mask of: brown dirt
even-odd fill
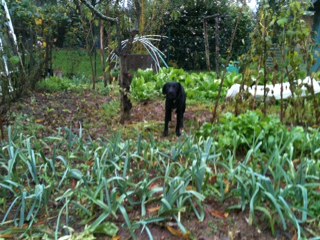
[[[15,118],[19,113],[24,116],[26,126],[35,123],[44,126],[45,130],[39,133],[44,135],[53,134],[59,127],[65,127],[78,129],[80,124],[94,138],[103,137],[107,137],[111,135],[116,131],[128,128],[137,128],[141,131],[149,131],[154,130],[155,137],[161,137],[162,133],[164,116],[164,100],[158,100],[141,103],[135,103],[131,112],[131,118],[123,125],[119,127],[119,114],[113,111],[119,111],[119,109],[112,109],[111,113],[103,109],[108,103],[115,104],[115,98],[103,96],[91,91],[83,93],[66,92],[52,93],[47,93],[35,92],[31,95],[20,100],[11,106],[11,112],[10,123],[14,124]],[[191,131],[200,126],[205,122],[209,122],[211,117],[210,109],[204,107],[192,106],[188,106],[185,115],[185,131]],[[174,138],[175,114],[172,120],[170,134]]]
[[[269,229],[263,226],[264,224],[260,222],[259,227],[249,225],[247,221],[248,215],[246,212],[228,212],[226,203],[222,204],[213,200],[209,200],[204,204],[205,206],[206,216],[203,222],[200,222],[193,214],[182,216],[184,226],[191,234],[188,236],[175,235],[169,231],[168,226],[164,226],[154,225],[150,227],[152,233],[155,240],[177,240],[182,239],[213,240],[244,240],[257,239],[261,240],[284,239],[291,239],[289,236],[281,235],[280,231],[277,237],[273,237]],[[125,229],[122,229],[120,233],[121,239],[127,239],[130,237],[128,233]],[[145,231],[140,235],[140,230],[137,234],[139,240],[147,240],[149,239]],[[211,214],[214,211],[226,216],[220,218]],[[178,229],[175,226],[174,229]]]

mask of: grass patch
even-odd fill
[[[77,50],[69,49],[58,49],[53,51],[53,69],[62,71],[64,75],[68,77],[77,76],[81,76],[83,75],[88,78],[91,78],[92,74],[91,66],[90,61],[89,55],[85,49],[75,49]],[[101,76],[103,73],[102,66],[99,55],[97,52],[97,76]]]
[[[68,78],[51,77],[37,83],[36,88],[36,89],[40,91],[51,92],[56,92],[72,90],[73,91],[78,91],[82,90],[87,89],[90,87],[88,84],[76,84],[78,83]]]

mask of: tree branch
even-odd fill
[[[107,21],[115,22],[118,23],[118,18],[113,18],[106,16],[103,14],[98,10],[90,3],[89,4],[88,0],[79,0],[84,4],[96,15],[101,19]]]
[[[118,46],[118,54],[122,53],[121,52],[121,47],[120,30],[120,21],[118,17],[117,18],[113,18],[106,16],[103,14],[98,10],[91,4],[87,1],[89,0],[78,0],[87,6],[93,13],[101,19],[107,21],[113,22],[116,23],[117,32]]]

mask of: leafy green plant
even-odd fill
[[[163,68],[160,72],[156,74],[151,70],[139,70],[135,76],[132,82],[131,89],[131,96],[135,99],[139,101],[144,101],[156,98],[162,94],[162,86],[167,82],[176,81],[182,83],[188,96],[188,100],[212,100],[217,97],[220,80],[218,79],[216,73],[211,72],[205,73],[189,73],[181,69]],[[226,76],[226,78],[222,92],[222,96],[225,96],[228,89],[230,87],[241,79],[241,74],[231,73]]]
[[[205,198],[204,196],[196,191],[189,189],[191,182],[191,176],[188,172],[184,172],[181,167],[177,162],[172,164],[168,165],[166,172],[165,179],[165,184],[163,188],[163,196],[161,200],[161,207],[159,212],[159,216],[167,216],[173,215],[179,227],[185,235],[187,231],[181,222],[181,214],[187,211],[186,207],[190,204],[194,212],[200,221],[203,221],[204,217],[204,210],[202,202]],[[176,166],[182,170],[182,171],[180,176],[170,177],[172,171]]]
[[[272,232],[275,233],[275,229],[276,221],[280,221],[281,225],[285,231],[289,222],[297,229],[298,238],[300,238],[302,233],[301,230],[302,228],[301,223],[305,223],[307,218],[307,212],[309,201],[309,196],[308,192],[311,193],[313,188],[303,183],[296,183],[295,178],[297,173],[292,175],[288,174],[284,171],[285,166],[281,163],[274,163],[274,166],[268,166],[272,175],[271,179],[265,175],[261,175],[249,167],[242,165],[235,172],[235,178],[239,185],[239,189],[235,190],[236,194],[241,196],[241,204],[242,208],[248,206],[249,208],[249,223],[252,224],[255,218],[255,211],[261,212],[269,221]],[[274,168],[276,171],[272,172]]]
[[[285,141],[279,136],[273,136],[280,139],[274,141],[274,146],[264,154],[260,152],[261,142],[257,142],[253,144],[247,153],[243,161],[239,164],[236,163],[234,158],[230,158],[229,164],[219,163],[227,172],[228,179],[236,186],[229,194],[239,198],[239,204],[231,207],[232,208],[249,209],[249,223],[253,224],[256,220],[256,212],[260,212],[261,215],[268,220],[271,230],[275,235],[275,226],[280,224],[285,231],[290,224],[296,228],[299,239],[303,233],[302,224],[307,222],[308,211],[310,200],[319,184],[318,183],[308,184],[309,180],[319,178],[317,175],[320,169],[317,166],[316,162],[307,158],[302,159],[300,164],[295,165],[295,157],[300,154],[295,153],[293,145],[296,139],[295,135],[288,135]],[[261,163],[252,164],[256,157],[260,157]],[[267,161],[262,160],[267,157]]]
[[[134,98],[139,100],[142,101],[149,100],[149,99],[154,97],[155,96],[159,96],[159,92],[158,91],[157,92],[155,75],[152,70],[147,70],[143,71],[139,69],[137,73],[139,77],[135,77],[131,85],[131,94]]]
[[[249,150],[254,143],[258,141],[262,141],[262,150],[266,150],[275,145],[275,140],[280,139],[278,136],[283,136],[284,138],[287,136],[287,132],[285,126],[281,124],[277,118],[269,117],[265,117],[259,112],[248,111],[248,112],[237,117],[230,113],[225,114],[220,120],[220,125],[205,123],[196,134],[199,137],[205,137],[203,138],[214,136],[218,143],[219,149],[232,149],[236,148],[236,150],[245,151]]]
[[[28,138],[22,142],[22,146],[16,144],[12,141],[11,130],[9,127],[9,144],[3,147],[3,151],[7,151],[2,154],[2,159],[0,162],[0,168],[7,170],[7,175],[1,180],[0,185],[7,192],[13,195],[14,199],[8,208],[2,222],[3,224],[8,217],[8,215],[15,211],[14,219],[15,225],[22,227],[25,222],[28,222],[30,227],[37,220],[38,214],[43,207],[48,204],[48,195],[50,191],[50,185],[40,183],[38,169],[38,160],[39,154],[36,154],[31,144],[31,139]],[[26,181],[29,186],[24,186],[22,182]],[[3,162],[5,156],[8,156],[8,160]],[[26,172],[22,169],[24,168],[29,170]],[[20,177],[17,177],[17,173],[19,173]],[[7,165],[4,163],[7,162]]]

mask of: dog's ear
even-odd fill
[[[167,82],[165,85],[164,83],[162,90],[162,94],[164,94],[164,96],[167,92],[167,88],[168,84]]]

